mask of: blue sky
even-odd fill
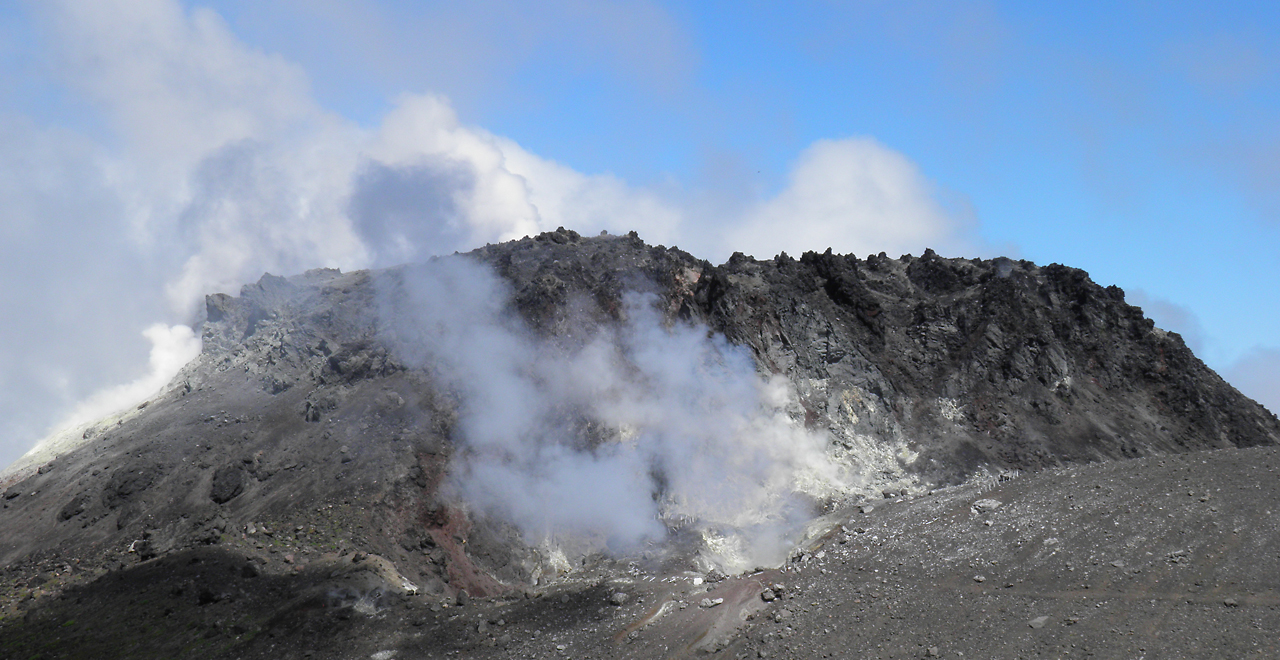
[[[1162,326],[1180,332],[1211,367],[1274,410],[1280,403],[1280,155],[1280,12],[1267,3],[1204,3],[798,2],[349,2],[345,0],[56,2],[0,6],[0,175],[2,304],[23,320],[2,330],[0,464],[13,459],[59,421],[87,419],[165,380],[194,348],[187,334],[206,292],[234,289],[265,271],[290,272],[316,266],[369,267],[565,225],[585,231],[628,231],[720,261],[735,249],[766,258],[779,250],[918,253],[926,246],[953,256],[1011,256],[1084,268],[1100,285],[1118,284]]]

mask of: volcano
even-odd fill
[[[4,472],[0,486],[0,656],[19,658],[100,658],[749,657],[920,657],[1029,656],[1276,657],[1280,626],[1280,420],[1207,369],[1176,334],[1157,327],[1115,287],[1099,287],[1080,269],[1013,260],[817,253],[760,260],[737,253],[721,266],[634,235],[585,237],[564,229],[409,266],[347,273],[324,268],[289,277],[266,275],[238,293],[207,297],[202,353],[153,399],[95,424],[47,440]]]

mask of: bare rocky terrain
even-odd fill
[[[1158,329],[1114,287],[1102,288],[1077,269],[1012,261],[818,254],[758,260],[738,254],[721,266],[630,236],[584,237],[560,231],[452,257],[481,263],[504,282],[512,322],[555,347],[626,321],[628,292],[644,293],[666,326],[701,328],[747,350],[760,375],[785,377],[794,394],[785,411],[796,426],[824,435],[829,453],[858,476],[855,488],[811,503],[810,522],[782,565],[727,576],[702,560],[694,528],[667,520],[668,542],[633,552],[560,552],[523,534],[518,522],[482,515],[443,488],[466,445],[460,435],[466,390],[405,350],[403,288],[420,266],[368,272],[314,271],[288,278],[267,275],[235,296],[209,296],[202,354],[162,393],[144,405],[42,447],[0,476],[0,657],[104,658],[743,657],[1276,657],[1280,630],[1277,527],[1280,420],[1206,369],[1176,335]],[[605,432],[584,421],[583,442],[601,442]]]

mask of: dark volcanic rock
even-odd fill
[[[116,470],[107,482],[103,490],[102,501],[107,508],[113,509],[141,497],[146,490],[151,487],[160,476],[163,470],[162,466],[152,463],[136,463],[130,466]]]
[[[1250,446],[1280,442],[1280,427],[1274,415],[1236,391],[1194,357],[1178,335],[1158,329],[1114,287],[1099,287],[1082,271],[1055,264],[1041,268],[1026,261],[945,259],[933,253],[898,259],[807,252],[798,261],[784,254],[765,262],[737,255],[718,268],[673,248],[649,247],[633,237],[582,239],[570,233],[487,247],[474,253],[512,282],[515,304],[535,328],[552,335],[568,330],[580,309],[571,306],[572,292],[591,300],[600,321],[617,315],[623,290],[656,290],[670,318],[699,321],[752,350],[762,371],[785,374],[798,384],[810,424],[830,427],[840,441],[858,435],[901,439],[923,455],[916,468],[941,481],[958,481],[979,467],[1033,469],[1056,464],[1210,448]]]
[[[242,493],[248,480],[248,476],[243,466],[234,464],[220,468],[214,473],[209,496],[212,501],[219,504],[224,504]]]
[[[1114,491],[1124,469],[1185,452],[1273,445],[1280,441],[1280,420],[1205,368],[1176,334],[1159,330],[1114,287],[1100,287],[1081,270],[1011,260],[816,253],[759,260],[737,254],[721,266],[630,236],[584,237],[562,230],[457,256],[487,264],[505,280],[519,321],[550,342],[573,342],[584,326],[622,322],[627,292],[651,293],[665,323],[701,324],[750,351],[761,374],[785,375],[798,393],[797,422],[830,435],[832,453],[878,466],[865,488],[878,504],[839,509],[786,570],[713,581],[599,556],[549,559],[505,523],[477,519],[444,492],[461,395],[430,371],[404,362],[384,341],[382,316],[397,303],[378,298],[411,267],[372,272],[312,271],[290,278],[267,275],[235,296],[209,295],[201,356],[148,405],[91,429],[57,455],[57,470],[22,464],[4,475],[0,536],[0,656],[27,657],[57,635],[95,657],[370,657],[416,657],[447,652],[499,657],[659,657],[674,649],[786,658],[829,653],[899,654],[1000,655],[995,607],[1017,649],[1053,649],[1072,642],[1064,627],[1085,631],[1100,655],[1141,653],[1138,646],[1106,642],[1103,616],[1066,605],[1088,586],[1103,611],[1159,593],[1161,608],[1125,619],[1135,631],[1175,615],[1193,630],[1212,630],[1212,621],[1172,597],[1178,589],[1203,589],[1194,599],[1234,622],[1274,604],[1274,591],[1247,592],[1229,537],[1173,544],[1177,521],[1219,525],[1251,543],[1272,542],[1271,509],[1238,496],[1251,488],[1273,498],[1261,473],[1209,493],[1196,482],[1229,461],[1179,459],[1183,472],[1160,473],[1151,493]],[[127,647],[104,625],[121,618],[156,622],[153,636]],[[1086,546],[1093,541],[1138,569],[1170,581],[1121,592],[1137,579]],[[949,621],[961,596],[980,609],[951,628],[923,631],[920,621]],[[1237,580],[1185,579],[1178,571],[1206,560]],[[913,501],[932,489],[963,483],[931,500]],[[92,625],[91,607],[116,616]],[[1052,517],[1056,536],[1034,530]],[[1010,477],[1047,469],[1055,476]],[[896,565],[886,547],[905,553]]]

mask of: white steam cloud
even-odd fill
[[[790,185],[774,198],[762,202],[730,230],[730,241],[736,249],[765,259],[785,250],[793,254],[830,247],[840,252],[862,255],[884,251],[893,256],[919,252],[926,245],[947,254],[970,255],[978,249],[964,220],[972,214],[961,202],[958,209],[947,209],[940,201],[939,191],[908,158],[868,137],[817,141],[801,154],[790,173]]]
[[[88,427],[151,396],[162,389],[180,369],[200,353],[201,341],[187,325],[168,326],[154,323],[143,332],[144,337],[152,344],[146,373],[136,380],[97,391],[77,404],[71,412],[61,420],[58,426],[24,456],[29,461],[45,460],[72,446],[78,438],[83,438]]]
[[[124,407],[137,402],[158,391],[186,364],[197,356],[202,344],[190,328],[184,325],[166,326],[162,324],[153,324],[142,333],[152,343],[148,372],[137,380],[100,391],[78,404],[66,421],[72,425],[83,425],[97,420]]]
[[[782,562],[800,525],[812,518],[814,501],[847,494],[857,483],[854,475],[830,457],[827,434],[803,429],[787,412],[798,408],[791,383],[782,377],[762,378],[748,352],[701,326],[662,322],[651,295],[624,294],[622,320],[615,326],[579,323],[572,338],[536,338],[509,308],[506,288],[488,269],[463,259],[449,258],[406,270],[382,291],[392,343],[409,362],[428,369],[462,399],[455,437],[459,447],[451,472],[457,495],[478,509],[516,524],[534,544],[558,536],[600,538],[616,551],[666,539],[669,527],[683,527],[714,539],[718,550],[704,557],[728,572]]]
[[[27,67],[0,71],[17,88],[43,91],[0,102],[0,274],[6,323],[0,325],[0,465],[8,464],[45,432],[79,419],[78,404],[123,382],[163,382],[163,374],[144,366],[155,339],[144,334],[154,325],[195,327],[206,293],[231,292],[265,272],[288,274],[322,266],[350,269],[397,264],[565,226],[585,233],[638,231],[649,242],[674,244],[716,261],[739,249],[767,258],[780,250],[921,251],[969,234],[931,198],[935,191],[905,157],[877,144],[857,139],[820,142],[802,156],[787,188],[774,198],[748,203],[746,210],[701,209],[697,217],[676,193],[636,187],[608,174],[585,174],[528,152],[514,142],[463,122],[443,95],[406,93],[373,125],[362,125],[321,107],[312,94],[307,74],[291,61],[241,43],[218,14],[207,8],[187,9],[174,0],[56,0],[24,5],[28,13],[0,12],[10,33],[34,35],[8,53]],[[171,378],[179,365],[165,361],[163,369]]]

